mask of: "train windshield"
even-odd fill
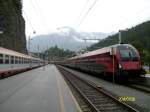
[[[118,46],[119,51],[121,56],[121,60],[124,61],[138,61],[139,59],[139,57],[137,53],[136,49],[133,48],[129,46]]]

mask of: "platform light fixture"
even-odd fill
[[[3,31],[0,31],[0,34],[3,34]]]

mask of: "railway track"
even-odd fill
[[[133,83],[133,84],[124,85],[126,86],[140,91],[150,94],[150,87],[144,85],[138,84],[134,83],[136,84]]]
[[[70,72],[65,69],[64,67],[58,66],[57,67],[64,77],[78,93],[83,100],[88,106],[85,107],[89,109],[84,109],[80,108],[84,111],[82,112],[139,112],[139,111],[132,107],[122,102],[121,102],[117,99],[99,87],[98,87],[92,82],[87,81],[80,78],[76,76]]]
[[[142,83],[142,84],[137,81],[137,82],[129,82],[130,83],[124,86],[130,87],[131,88],[138,90],[138,91],[141,91],[150,94],[150,86]],[[138,82],[138,83],[137,83]]]
[[[125,86],[135,89],[139,91],[144,92],[150,94],[150,80],[146,79],[142,77],[138,77],[140,78],[134,79],[130,80],[132,79],[128,80],[128,84],[125,84]]]

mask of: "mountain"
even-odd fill
[[[49,48],[50,47],[52,47],[56,45],[60,48],[76,51],[80,49],[84,48],[91,45],[96,42],[98,41],[91,41],[87,40],[86,42],[82,39],[102,39],[108,36],[108,34],[97,32],[78,32],[73,29],[74,28],[67,27],[63,27],[59,29],[58,32],[54,32],[46,35],[40,35],[32,38],[31,42],[30,40],[30,51],[35,52],[37,52],[39,47],[39,51],[43,51]],[[28,49],[29,49],[29,45],[28,45]],[[29,44],[29,42],[27,42],[28,44]]]

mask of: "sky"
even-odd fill
[[[130,28],[145,21],[150,20],[150,0],[23,0],[23,15],[25,19],[26,25],[26,36],[28,40],[29,36],[31,36],[32,37],[38,35],[44,34],[48,34],[54,32],[56,32],[62,28],[62,27],[67,26],[71,27],[77,30],[77,31],[94,32],[102,32],[104,33],[117,32],[120,30],[125,30],[126,28]],[[94,4],[92,8],[92,5],[95,1],[95,6]],[[87,14],[88,10],[90,10],[89,13],[88,12]]]

